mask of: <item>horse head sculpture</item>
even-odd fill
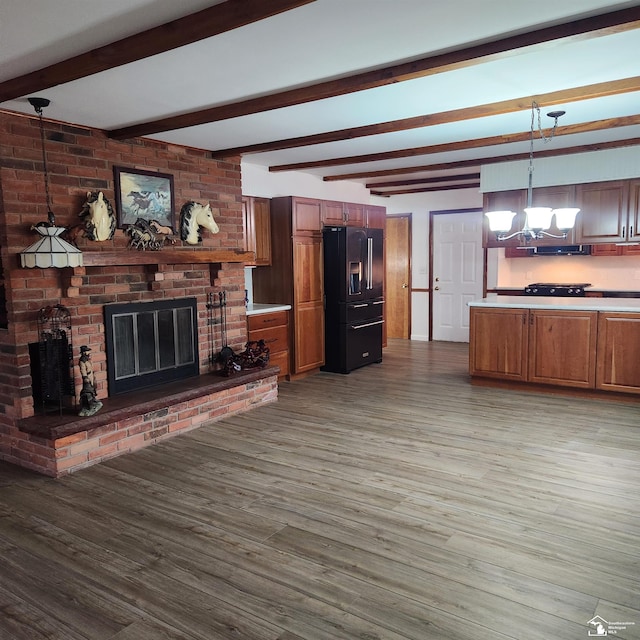
[[[200,229],[205,228],[214,234],[219,232],[219,228],[213,216],[211,209],[210,204],[204,205],[191,201],[183,206],[180,213],[180,239],[190,244],[197,244],[202,242],[202,238]]]
[[[104,241],[113,238],[116,228],[116,218],[112,207],[108,199],[104,197],[103,192],[88,192],[86,201],[80,214],[84,221],[86,230],[86,237],[95,241]]]

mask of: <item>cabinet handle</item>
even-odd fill
[[[625,239],[626,239],[626,225],[623,225],[622,230],[622,238]]]
[[[630,240],[633,236],[633,228],[632,224],[629,228],[629,238]]]

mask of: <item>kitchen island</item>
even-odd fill
[[[556,387],[580,389],[596,393],[611,392],[640,395],[640,298],[618,298],[507,296],[496,295],[470,303],[470,346],[469,369],[474,382],[493,380],[550,389]]]

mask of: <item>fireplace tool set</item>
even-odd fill
[[[219,291],[218,296],[218,305],[213,304],[213,294],[209,293],[209,302],[207,306],[210,311],[209,326],[214,325],[214,310],[216,306],[219,310],[219,316],[221,347],[216,356],[210,354],[210,364],[217,363],[221,365],[220,374],[224,376],[229,376],[238,371],[266,366],[269,361],[269,350],[264,340],[247,342],[244,352],[238,354],[228,345],[227,322],[227,291]],[[213,345],[213,330],[211,330],[210,337]]]

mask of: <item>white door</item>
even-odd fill
[[[469,302],[483,297],[483,288],[482,211],[472,212],[433,214],[433,221],[432,339],[442,341],[469,342]]]

